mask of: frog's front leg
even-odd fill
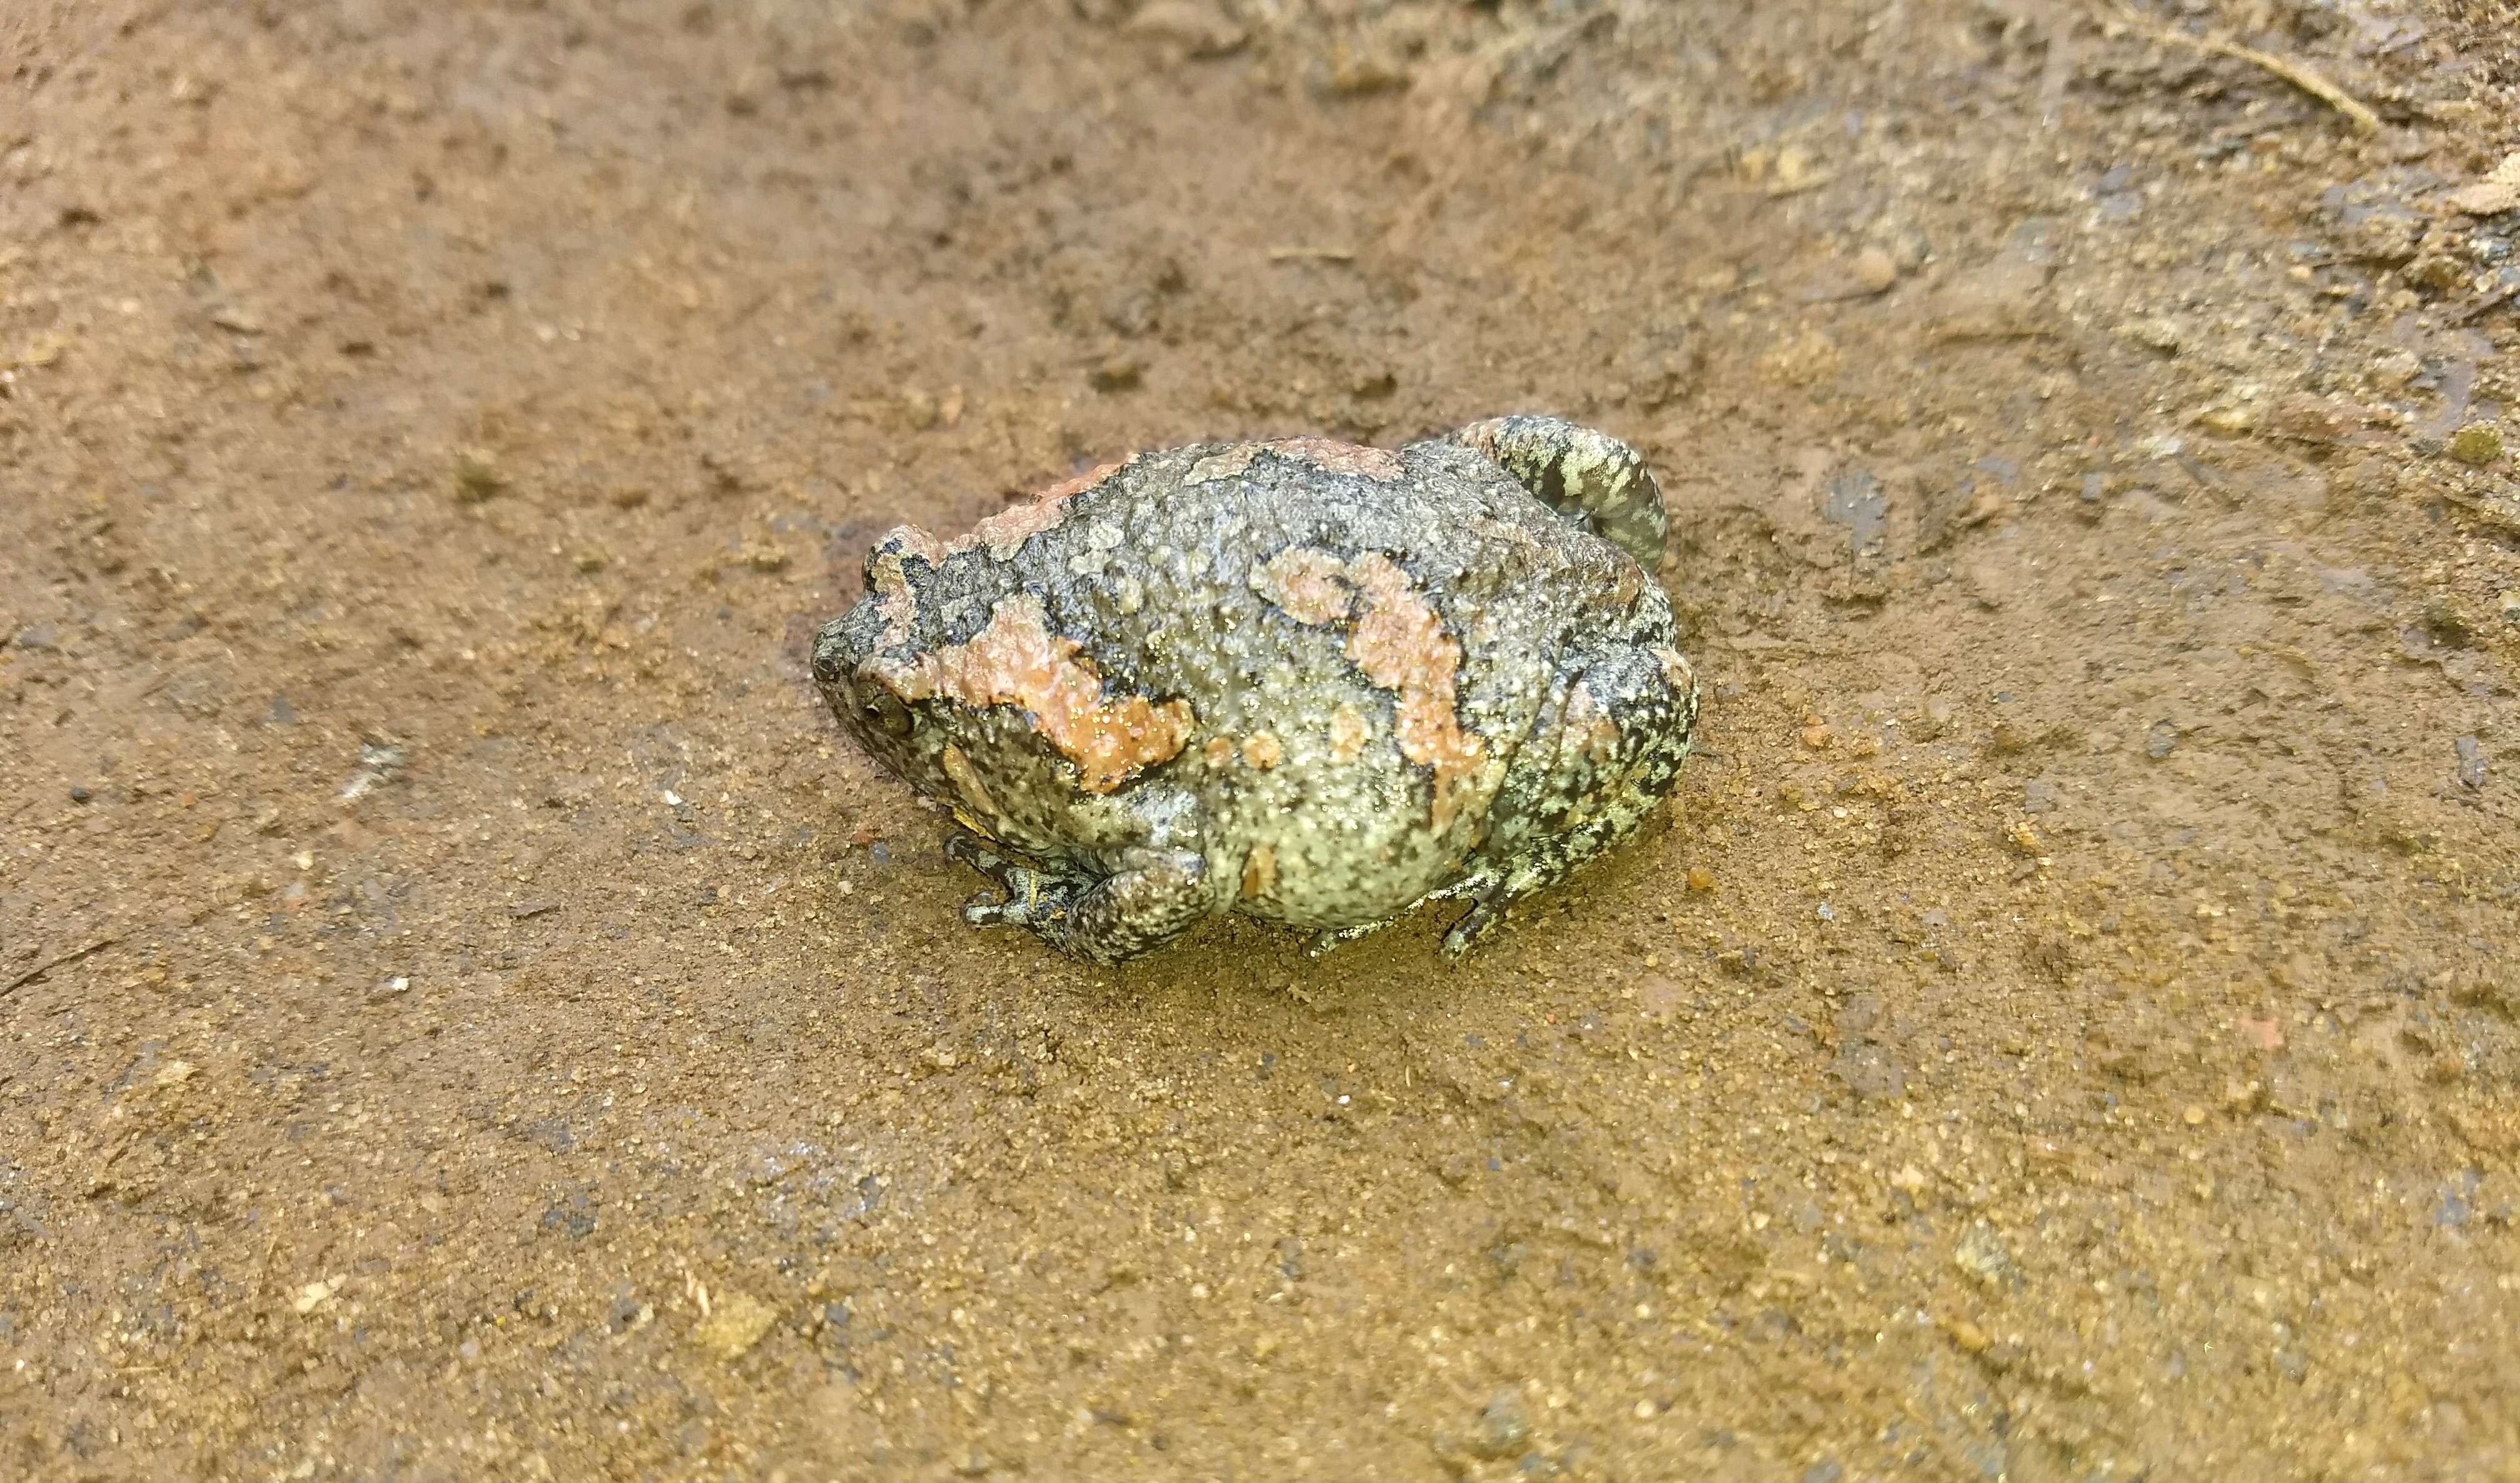
[[[1101,878],[1056,876],[1000,856],[971,834],[958,833],[948,838],[947,853],[997,880],[1004,899],[976,898],[964,909],[967,921],[1021,925],[1066,955],[1100,965],[1114,964],[1157,948],[1212,912],[1212,893],[1206,862],[1197,851],[1141,845],[1124,850],[1119,871]]]
[[[1063,914],[1080,891],[1082,883],[1002,856],[978,835],[958,830],[945,842],[947,856],[990,877],[999,887],[998,893],[982,892],[964,907],[965,920],[976,924],[1003,923],[1026,925]]]

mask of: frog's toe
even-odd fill
[[[1385,918],[1374,921],[1343,927],[1325,929],[1316,933],[1307,943],[1306,950],[1308,956],[1317,959],[1325,957],[1345,943],[1380,930],[1389,924],[1393,919]]]
[[[994,877],[1009,863],[993,850],[976,834],[959,830],[948,835],[944,845],[945,854],[950,859]]]
[[[995,883],[1011,908],[1044,897],[1056,895],[1062,899],[1074,893],[1072,887],[1033,867],[998,853],[976,835],[959,831],[948,836],[944,848],[949,858],[985,876]],[[971,903],[974,908],[989,900],[991,893],[984,892]],[[993,917],[988,920],[1020,920],[1012,917]]]
[[[996,892],[983,891],[972,898],[963,909],[965,921],[975,925],[1006,924],[1031,927],[1054,920],[1065,914],[1070,901],[1065,893],[1045,894],[1038,892],[1014,895],[1008,899],[1001,899]]]
[[[1458,960],[1491,937],[1506,917],[1507,899],[1501,894],[1481,896],[1469,911],[1444,936],[1439,951],[1446,960]]]

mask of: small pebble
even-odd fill
[[[1898,265],[1889,252],[1877,247],[1868,248],[1858,255],[1853,264],[1853,277],[1866,293],[1879,293],[1893,286],[1899,278]]]
[[[1958,1238],[1954,1255],[1955,1264],[1962,1271],[1992,1285],[2008,1283],[2018,1277],[2018,1269],[2005,1243],[1991,1227],[1981,1224],[1971,1228]]]
[[[2365,373],[2366,378],[2374,387],[2383,391],[2394,391],[2404,386],[2420,372],[2422,361],[2415,353],[2401,348],[2384,351],[2374,356]]]
[[[1687,883],[1689,890],[1701,892],[1711,892],[1717,888],[1717,877],[1711,870],[1702,866],[1691,866],[1687,873]]]
[[[91,790],[82,786],[73,786],[69,790],[69,796],[73,802],[83,804],[91,800],[92,795]]]
[[[2226,405],[2210,408],[2199,416],[2198,423],[2209,431],[2221,436],[2240,436],[2256,427],[2257,418],[2254,409],[2243,406]]]
[[[1508,1387],[1499,1389],[1479,1412],[1475,1429],[1468,1441],[1469,1450],[1477,1457],[1493,1461],[1513,1457],[1522,1451],[1531,1431],[1530,1421],[1520,1394]]]
[[[2184,1108],[2182,1114],[2182,1122],[2191,1127],[2200,1126],[2206,1122],[2208,1114],[2203,1106],[2191,1103]]]
[[[776,1323],[777,1310],[745,1293],[730,1288],[717,1293],[708,1313],[694,1327],[691,1338],[697,1347],[725,1362],[738,1359],[754,1347]]]
[[[466,452],[457,458],[453,479],[454,496],[458,504],[479,504],[494,498],[507,488],[507,480],[483,455]]]
[[[2503,442],[2498,428],[2488,423],[2476,423],[2460,428],[2449,441],[2447,450],[2452,458],[2469,466],[2482,468],[2500,459],[2503,453]]]

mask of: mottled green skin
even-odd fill
[[[1687,753],[1698,703],[1665,594],[1632,554],[1581,527],[1597,522],[1658,559],[1663,517],[1653,481],[1626,445],[1551,419],[1508,419],[1400,450],[1396,479],[1335,467],[1351,460],[1259,449],[1238,474],[1185,482],[1203,460],[1243,458],[1241,445],[1203,444],[1142,455],[1080,495],[1004,560],[981,545],[944,555],[923,532],[897,530],[869,555],[870,592],[889,562],[917,602],[868,600],[821,629],[813,673],[841,724],[885,766],[993,837],[957,839],[956,855],[998,877],[1009,899],[973,903],[971,919],[1017,922],[1082,959],[1108,963],[1148,950],[1210,914],[1237,909],[1338,937],[1372,928],[1422,900],[1468,895],[1478,903],[1446,940],[1459,953],[1491,926],[1502,908],[1629,832],[1670,789]],[[1102,794],[1082,789],[1079,770],[1019,706],[901,697],[881,675],[980,634],[1002,598],[1037,597],[1055,633],[1077,640],[1107,695],[1188,699],[1195,721],[1180,750]],[[1254,571],[1293,546],[1344,559],[1380,552],[1400,566],[1461,652],[1453,715],[1478,738],[1487,766],[1440,830],[1430,768],[1406,756],[1394,690],[1372,681],[1349,652],[1351,622],[1303,622],[1270,598]],[[1215,763],[1206,741],[1268,733],[1282,750],[1274,767]],[[980,818],[942,761],[950,742],[983,783],[994,817]],[[1246,900],[1256,850],[1275,863],[1269,890]],[[1538,488],[1567,502],[1564,516],[1534,498]]]

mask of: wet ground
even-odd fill
[[[32,0],[0,23],[0,1472],[29,1478],[2410,1479],[2520,1475],[2520,872],[2511,666],[2520,653],[2520,511],[2510,459],[2520,122],[2510,14],[2492,4],[1884,4],[863,3],[137,5]],[[1121,970],[1089,970],[956,915],[977,880],[941,859],[942,823],[861,758],[815,707],[801,648],[891,523],[955,528],[1128,448],[1295,431],[1393,442],[1509,409],[1555,410],[1633,439],[1662,470],[1676,527],[1664,574],[1712,687],[1702,751],[1668,816],[1460,968],[1435,959],[1436,913],[1316,964],[1291,935],[1233,920]]]

